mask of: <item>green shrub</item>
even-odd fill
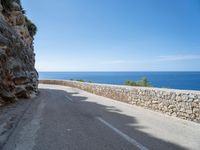
[[[86,82],[84,80],[80,79],[75,81],[84,82]]]
[[[89,81],[84,80],[80,79],[76,80],[72,79],[69,80],[73,81],[84,82],[91,83],[93,82],[89,80]]]
[[[139,86],[150,87],[151,85],[147,78],[145,76],[144,78],[138,81],[137,82],[138,87]]]
[[[138,81],[134,81],[130,80],[125,81],[125,83],[123,84],[130,86],[138,86],[147,87],[151,87],[152,85],[151,84],[145,76],[144,78]]]
[[[126,82],[125,80],[125,85],[133,86],[137,86],[136,82],[135,81],[127,80]]]

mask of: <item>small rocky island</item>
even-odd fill
[[[24,11],[21,5],[20,0],[0,0],[0,105],[4,105],[4,104],[16,101],[17,98],[28,98],[37,93],[38,83],[38,74],[34,66],[35,64],[35,57],[33,44],[34,36],[36,33],[37,28],[26,16]]]

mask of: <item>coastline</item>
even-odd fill
[[[94,83],[107,84],[124,85],[126,80],[136,81],[140,80],[145,77],[150,81],[150,83],[153,87],[164,88],[172,89],[189,90],[200,90],[200,84],[197,83],[200,82],[200,72],[39,72],[39,79],[42,80],[48,79],[51,80],[57,80],[55,79],[62,80],[68,80],[72,79],[75,80],[79,80],[90,81]]]

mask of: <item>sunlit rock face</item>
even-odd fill
[[[33,45],[33,37],[36,32],[36,28],[34,24],[29,20],[27,18],[24,14],[25,13],[23,9],[19,0],[0,0],[0,105],[7,104],[5,103],[13,102],[19,98],[28,98],[33,95],[37,93],[38,83],[38,74],[35,68],[35,57]]]

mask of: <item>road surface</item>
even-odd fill
[[[31,104],[24,114],[17,126],[4,145],[2,149],[5,150],[138,150],[174,150],[183,149],[200,150],[200,124],[171,117],[155,112],[138,107],[91,94],[78,89],[68,87],[52,85],[44,85],[40,84],[40,93],[38,97],[32,100]]]

